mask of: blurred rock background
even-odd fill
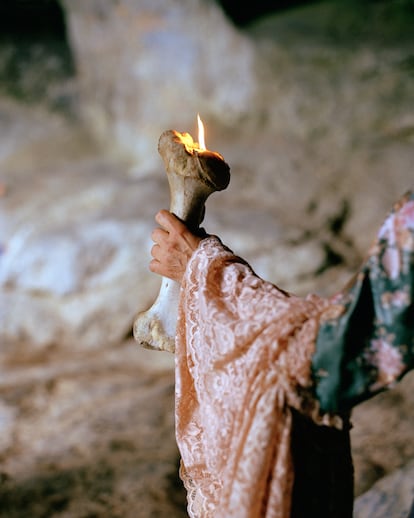
[[[303,296],[311,290],[329,296],[342,286],[359,265],[383,218],[395,200],[414,184],[414,3],[410,0],[295,2],[260,1],[245,7],[229,0],[19,0],[0,4],[0,424],[0,517],[185,517],[185,496],[177,475],[178,457],[174,439],[173,406],[173,359],[169,354],[141,350],[130,336],[135,315],[153,303],[160,281],[147,270],[154,213],[168,205],[168,187],[156,144],[165,129],[191,132],[196,138],[196,113],[205,121],[208,148],[221,152],[231,167],[231,186],[209,198],[204,226],[250,262],[261,276]],[[409,375],[395,388],[354,409],[352,437],[355,465],[356,517],[405,517],[414,498],[413,375]]]

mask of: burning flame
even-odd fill
[[[203,123],[198,113],[197,115],[198,129],[198,137],[199,149],[203,151],[207,150],[206,149],[205,140],[205,132]]]
[[[192,137],[189,133],[184,133],[178,134],[180,142],[184,145],[187,152],[192,155],[203,152],[207,150],[205,143],[205,133],[204,126],[199,114],[197,114],[198,128],[198,142],[195,142]]]

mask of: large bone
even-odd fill
[[[228,186],[230,179],[230,169],[220,154],[207,150],[201,150],[188,133],[181,134],[172,129],[163,133],[159,139],[158,150],[164,162],[170,189],[170,210],[185,223],[192,231],[196,233],[204,217],[206,200],[213,192],[223,190]],[[159,293],[153,305],[146,311],[139,314],[134,323],[134,337],[143,347],[174,352],[180,285],[173,280],[163,277]]]

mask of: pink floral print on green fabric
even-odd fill
[[[355,277],[352,284],[331,299],[332,304],[340,301],[344,306],[343,314],[321,322],[312,363],[316,395],[323,411],[333,412],[347,411],[360,402],[391,386],[410,370],[414,368],[414,193],[408,192],[397,202],[379,230],[376,240],[359,272]]]

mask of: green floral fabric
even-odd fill
[[[312,363],[316,395],[323,412],[343,412],[383,390],[391,387],[414,367],[414,194],[409,192],[400,199],[384,222],[371,249],[359,272],[346,288],[332,298],[333,310],[330,317],[321,322]]]

